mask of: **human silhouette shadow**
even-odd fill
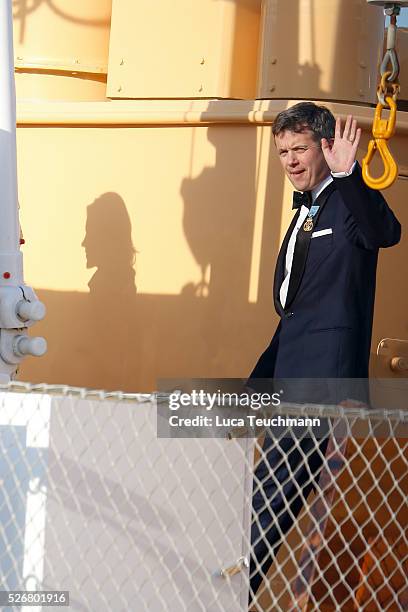
[[[132,296],[136,292],[134,267],[136,252],[132,242],[130,218],[123,200],[117,193],[109,192],[103,194],[87,207],[86,234],[81,246],[85,249],[87,268],[97,268],[88,285],[92,296],[98,299],[102,297],[106,298],[105,293],[114,294],[121,298]]]
[[[242,141],[241,134],[227,127],[210,127],[207,131],[207,138],[216,149],[216,158],[214,167],[204,167],[201,173],[195,178],[185,178],[181,185],[181,192],[184,202],[183,225],[184,233],[192,254],[200,267],[202,277],[196,288],[196,296],[206,295],[219,306],[227,307],[228,301],[234,304],[247,302],[250,270],[250,252],[252,237],[254,210],[253,202],[254,186],[254,172],[241,172],[242,158],[237,152],[238,146]],[[255,134],[247,131],[244,140],[255,147]],[[243,193],[247,195],[251,205],[244,207],[239,203]]]
[[[243,374],[238,363],[241,355],[240,346],[244,330],[249,330],[248,319],[253,317],[253,308],[248,307],[248,301],[255,206],[255,159],[248,153],[256,148],[256,132],[252,129],[237,130],[228,126],[214,126],[199,134],[197,138],[206,137],[215,149],[215,162],[213,166],[205,166],[197,176],[183,178],[180,189],[184,203],[183,214],[183,228],[185,237],[194,258],[201,270],[201,277],[198,283],[188,283],[182,288],[181,298],[185,300],[195,298],[201,299],[203,309],[199,327],[196,331],[201,355],[196,354],[197,371],[202,376],[213,376]],[[242,156],[242,146],[249,155]],[[190,154],[194,160],[194,149]]]
[[[132,240],[132,229],[129,215],[123,200],[118,193],[108,192],[98,197],[87,208],[86,233],[81,246],[85,249],[86,268],[97,268],[88,283],[89,295],[85,328],[83,333],[84,343],[81,350],[87,352],[100,381],[105,381],[104,388],[109,387],[115,379],[115,386],[122,387],[125,383],[125,378],[130,376],[137,355],[138,335],[135,296],[136,298],[135,272],[134,268],[136,253]],[[134,347],[132,352],[124,350],[130,341]]]

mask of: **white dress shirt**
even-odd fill
[[[298,231],[304,222],[310,209],[302,204],[299,215],[299,216],[288,243],[285,261],[285,274],[284,279],[280,288],[279,298],[283,308],[285,307],[289,285],[291,271],[293,260],[295,244]],[[312,190],[312,204],[313,204],[322,191],[333,181],[333,176],[341,178],[347,176],[353,172],[356,163],[355,161],[349,172],[330,173],[323,181]]]

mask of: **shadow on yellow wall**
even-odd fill
[[[207,130],[207,138],[216,151],[215,166],[205,166],[198,175],[181,178],[180,190],[183,206],[182,222],[184,235],[193,256],[202,271],[202,278],[198,283],[188,282],[182,287],[179,295],[142,294],[137,292],[138,259],[131,235],[138,236],[141,230],[135,215],[130,216],[123,199],[117,192],[104,193],[87,206],[86,229],[82,245],[85,251],[87,268],[97,268],[89,282],[89,293],[38,289],[37,294],[47,307],[47,318],[36,327],[36,334],[43,334],[49,340],[49,350],[45,358],[25,360],[19,377],[27,380],[131,391],[149,391],[157,387],[157,379],[164,377],[213,377],[246,376],[251,370],[258,355],[268,342],[276,320],[272,302],[272,284],[274,264],[280,239],[283,176],[268,177],[266,199],[273,193],[273,207],[267,206],[264,214],[263,245],[258,284],[259,303],[253,304],[248,301],[256,198],[256,131],[251,126],[238,129],[214,127]],[[151,236],[163,278],[172,273],[168,263],[170,254]],[[162,226],[167,220],[157,218],[157,224]],[[174,249],[180,251],[180,244],[173,243]],[[60,253],[61,262],[68,258]]]

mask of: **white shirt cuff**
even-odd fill
[[[340,178],[345,177],[351,175],[355,167],[356,163],[356,161],[355,160],[352,166],[348,172],[339,172],[333,173],[335,172],[331,172],[331,174],[333,177]]]

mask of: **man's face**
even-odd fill
[[[328,176],[330,170],[326,162],[319,143],[314,140],[312,131],[306,128],[305,131],[300,133],[294,132],[287,130],[276,135],[275,142],[280,159],[286,174],[296,190],[303,191],[310,191],[319,184],[322,180]]]

